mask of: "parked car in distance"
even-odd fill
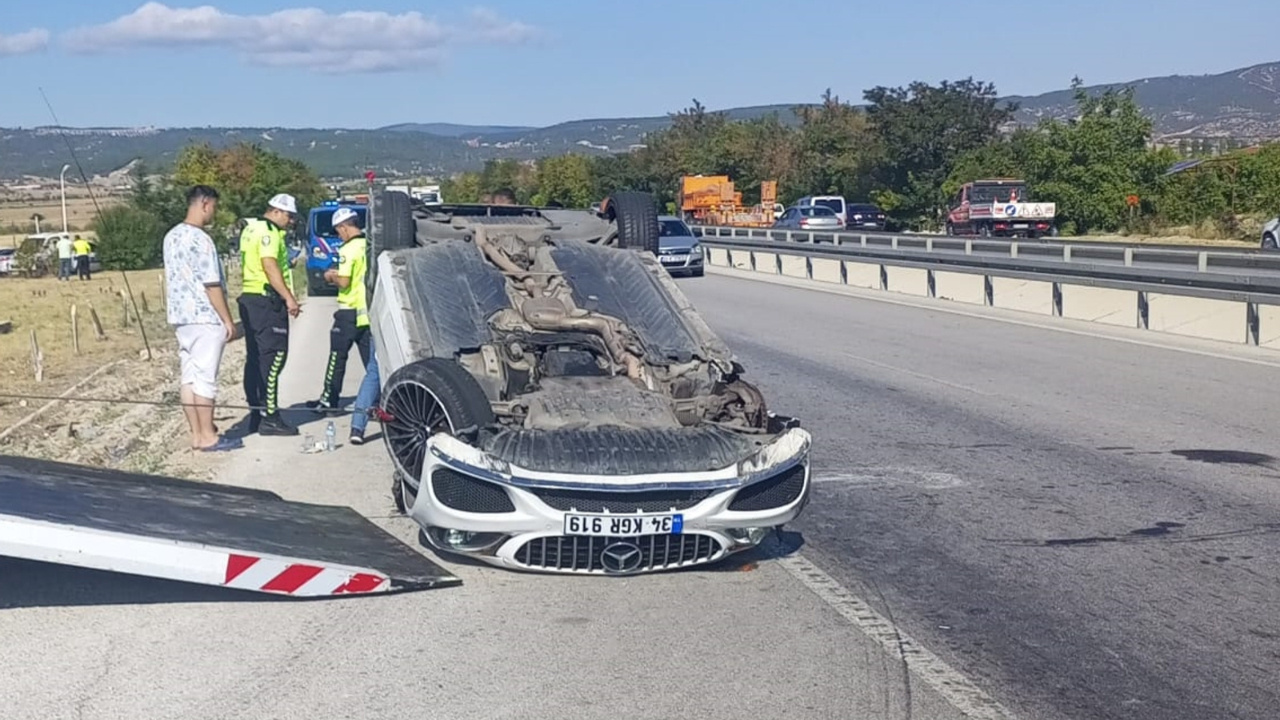
[[[800,207],[811,206],[825,207],[831,209],[840,221],[842,227],[848,224],[848,206],[844,197],[836,195],[834,196],[806,196],[796,201],[795,205]]]
[[[794,206],[787,209],[779,219],[775,222],[774,227],[780,229],[791,229],[807,231],[837,231],[843,229],[844,225],[832,209],[821,205],[810,205],[806,206]]]
[[[848,215],[845,226],[849,229],[859,228],[863,229],[884,230],[886,223],[885,213],[877,206],[873,204],[850,204],[847,211]]]
[[[660,229],[658,259],[662,266],[673,276],[681,275],[704,276],[704,252],[699,239],[681,219],[675,216],[661,215],[658,220]]]
[[[1280,216],[1277,216],[1269,221],[1263,226],[1261,240],[1261,249],[1271,251],[1275,251],[1280,250]]]

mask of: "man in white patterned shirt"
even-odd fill
[[[204,229],[215,217],[219,197],[218,192],[209,186],[197,185],[188,190],[186,219],[167,232],[163,242],[168,323],[174,326],[178,342],[181,371],[181,400],[191,433],[193,449],[199,451],[221,451],[243,447],[243,440],[218,435],[213,419],[217,385],[217,375],[225,345],[236,337],[236,329],[230,313],[222,267],[215,243]]]

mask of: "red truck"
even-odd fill
[[[971,234],[986,237],[998,236],[1035,238],[1052,233],[1056,207],[1055,203],[1027,201],[1027,188],[1024,181],[1015,179],[984,179],[967,183],[949,200],[946,227],[946,235],[960,235]]]

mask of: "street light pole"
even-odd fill
[[[62,224],[64,233],[68,232],[68,225],[66,205],[65,186],[65,174],[70,168],[70,164],[64,164],[60,174],[61,198]]]

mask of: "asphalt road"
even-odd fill
[[[716,275],[680,283],[736,351],[777,411],[799,415],[815,435],[815,499],[799,523],[800,553],[844,587],[797,573],[791,559],[761,555],[755,564],[625,579],[542,577],[450,563],[464,586],[398,596],[311,602],[259,601],[260,596],[0,559],[0,664],[4,718],[284,718],[379,717],[530,718],[960,718],[937,690],[947,674],[909,673],[851,608],[863,600],[908,635],[1023,718],[1272,718],[1280,696],[1274,682],[1280,651],[1276,542],[1280,443],[1271,429],[1278,365],[1202,343],[1174,341],[1187,352],[1140,345],[1121,330],[1075,326],[1077,335],[942,312],[945,303],[905,300],[898,305]],[[293,499],[350,505],[415,546],[416,528],[391,508],[387,454],[380,444],[341,448],[331,456],[300,454],[297,438],[250,438],[220,471],[221,481],[271,489]],[[332,300],[313,300],[298,323],[281,390],[286,403],[300,403],[318,392]],[[353,393],[361,371],[354,360],[346,386]],[[323,422],[305,426],[319,437]]]
[[[4,720],[118,719],[179,720],[381,718],[602,718],[835,718],[960,720],[963,716],[916,676],[905,677],[901,661],[848,619],[849,605],[838,609],[775,561],[624,579],[526,575],[476,566],[447,564],[464,580],[464,586],[395,596],[315,601],[263,600],[257,595],[0,558],[0,698]],[[300,454],[301,438],[246,438],[246,449],[229,454],[220,481],[269,489],[293,500],[350,505],[416,548],[416,525],[395,513],[389,490],[391,466],[381,441],[360,447],[345,446],[346,418],[337,421],[343,445],[333,455]],[[321,385],[333,299],[312,299],[295,325],[281,389],[283,403],[294,405],[317,396]],[[323,436],[324,422],[304,410],[291,413],[315,439]],[[354,354],[345,386],[352,397],[363,373]]]
[[[1186,341],[1067,323],[1070,333],[939,311],[955,305],[925,300],[894,304],[723,276],[715,273],[681,285],[735,351],[778,412],[798,415],[815,435],[816,498],[795,528],[804,534],[804,553],[947,661],[1026,717],[1176,720],[1275,717],[1280,703],[1280,460],[1280,435],[1275,428],[1279,357]]]

